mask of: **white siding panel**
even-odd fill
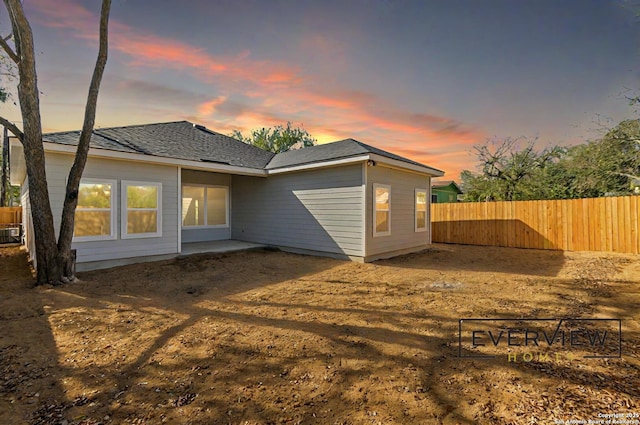
[[[34,234],[29,195],[29,188],[28,179],[25,179],[21,187],[21,192],[22,218],[24,237],[25,244],[29,257],[35,269],[37,266],[37,261],[36,256]]]
[[[266,244],[309,250],[354,256],[364,256],[362,228],[363,219],[364,199],[362,176],[362,163],[345,166],[275,175],[264,178],[241,176],[232,176],[232,238]]]
[[[425,246],[430,243],[430,231],[415,232],[415,188],[430,188],[430,177],[381,166],[374,167],[367,167],[366,204],[366,256],[376,255]],[[391,217],[391,234],[387,236],[379,236],[373,237],[373,208],[374,202],[373,187],[375,183],[389,185],[391,189],[390,213]],[[428,199],[427,211],[429,211],[430,198]],[[427,228],[430,229],[430,223],[427,223]]]
[[[89,158],[82,178],[104,179],[116,179],[118,183],[118,192],[116,205],[118,218],[117,223],[113,223],[117,230],[117,239],[105,241],[74,242],[72,248],[77,250],[77,263],[177,253],[177,223],[178,219],[176,205],[178,201],[177,178],[178,167],[96,158]],[[162,183],[162,237],[130,239],[121,239],[120,231],[121,217],[121,204],[122,200],[121,185],[121,180],[129,180]],[[58,234],[68,172],[74,158],[70,155],[47,153],[46,158],[47,177],[56,233]]]

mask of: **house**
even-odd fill
[[[81,183],[72,246],[77,252],[77,270],[81,271],[137,262],[176,257],[189,244],[198,242],[236,240],[275,246],[287,251],[328,256],[365,262],[423,249],[431,243],[429,208],[431,178],[444,175],[441,171],[351,139],[277,154],[265,151],[198,125],[180,121],[175,122],[97,129],[93,131],[88,159]],[[44,138],[47,177],[56,230],[59,225],[66,183],[80,131],[47,133]],[[12,180],[21,185],[27,248],[34,253],[25,166],[20,142],[13,140]]]
[[[463,194],[463,193],[459,186],[452,179],[447,181],[437,181],[433,183],[431,187],[432,191],[431,200],[432,203],[442,203],[457,202],[459,195]]]

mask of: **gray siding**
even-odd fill
[[[229,193],[231,199],[231,176],[227,174],[214,173],[192,170],[182,170],[182,184],[212,185],[215,186],[225,186],[229,187]],[[231,226],[224,228],[200,228],[196,229],[182,228],[182,243],[198,242],[230,239],[231,235]],[[231,220],[231,210],[229,216]]]
[[[430,225],[429,212],[430,198],[427,199],[427,231],[415,232],[415,188],[430,190],[430,178],[426,176],[385,167],[378,164],[378,166],[366,168],[366,256],[374,256],[426,246],[430,243]],[[373,237],[373,211],[375,199],[373,192],[373,183],[383,184],[391,186],[390,212],[391,218],[391,234],[387,236],[379,236]]]
[[[97,158],[89,158],[82,178],[103,178],[117,181],[117,207],[116,240],[74,242],[72,248],[77,250],[77,263],[177,253],[178,249],[178,212],[177,167],[147,164]],[[162,183],[162,237],[122,239],[120,234],[121,214],[122,180],[127,180]],[[74,156],[47,152],[46,159],[47,178],[56,234],[59,230],[67,176]]]
[[[364,256],[363,220],[362,213],[364,207],[363,178],[363,164],[355,164],[346,166],[273,175],[266,178],[239,176],[232,176],[232,238],[235,239],[279,246],[351,256]]]

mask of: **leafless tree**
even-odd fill
[[[18,99],[22,117],[22,130],[5,118],[0,117],[0,123],[10,130],[23,145],[29,189],[29,195],[35,240],[37,267],[37,284],[51,283],[57,284],[74,280],[71,250],[75,213],[78,199],[79,183],[86,164],[90,140],[94,125],[98,94],[107,59],[108,45],[108,24],[111,0],[103,0],[101,10],[99,36],[99,52],[89,89],[85,110],[84,120],[73,164],[68,177],[59,236],[56,239],[46,177],[45,160],[34,48],[33,33],[20,0],[4,0],[11,24],[11,34],[0,37],[0,46],[10,60],[15,63],[18,71]]]

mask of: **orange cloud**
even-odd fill
[[[462,168],[469,168],[467,150],[485,137],[482,133],[448,117],[408,111],[394,106],[389,99],[381,99],[372,94],[346,89],[325,82],[317,75],[302,75],[298,68],[287,63],[252,59],[249,51],[243,51],[234,57],[212,55],[206,49],[169,38],[145,32],[112,19],[110,26],[110,48],[130,57],[129,66],[187,70],[206,84],[214,82],[226,88],[224,94],[205,101],[197,100],[192,111],[183,115],[222,132],[229,132],[233,129],[248,130],[252,128],[281,124],[287,121],[304,124],[308,131],[324,141],[329,137],[341,138],[352,137],[446,171],[450,177],[456,178]],[[37,11],[39,24],[67,30],[72,29],[76,37],[93,43],[97,42],[98,16],[73,0],[33,0],[28,4]],[[315,36],[305,42],[319,51],[333,48],[326,39]],[[241,102],[239,98],[246,99],[246,105]]]
[[[203,103],[198,106],[198,113],[202,115],[210,115],[215,112],[216,108],[220,105],[226,101],[227,97],[225,96],[221,96],[208,101]]]

